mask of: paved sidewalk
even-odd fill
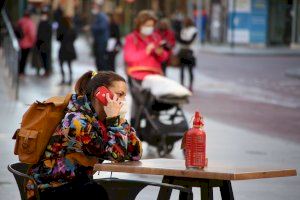
[[[249,56],[281,56],[285,55],[294,56],[299,56],[300,54],[300,48],[279,47],[257,47],[245,46],[241,46],[235,45],[237,46],[232,47],[229,45],[218,45],[208,44],[204,44],[200,46],[199,50],[203,52],[234,55]]]
[[[286,75],[292,77],[300,79],[300,68],[298,65],[296,69],[296,67],[292,69],[290,69],[286,71]]]
[[[298,173],[300,169],[300,147],[298,144],[262,135],[236,127],[231,126],[209,119],[204,116],[205,128],[207,135],[207,150],[209,162],[217,162],[225,165],[238,166],[260,166],[286,168],[297,168]],[[13,155],[13,150],[14,142],[11,138],[13,131],[17,128],[23,114],[29,104],[36,100],[42,100],[54,95],[63,95],[67,92],[72,90],[72,87],[66,86],[58,86],[60,79],[58,64],[54,61],[54,75],[48,78],[35,77],[32,68],[28,77],[21,81],[20,96],[20,101],[15,102],[6,97],[4,93],[1,93],[3,84],[0,82],[0,99],[2,102],[0,109],[0,118],[1,122],[0,129],[0,199],[7,199],[16,200],[20,199],[17,186],[12,175],[6,169],[7,164],[17,162],[17,157]],[[258,180],[233,182],[233,188],[235,199],[242,200],[247,200],[251,199],[260,200],[293,200],[300,199],[300,176],[293,177]],[[76,47],[80,60],[74,62],[74,81],[87,70],[93,70],[93,60],[89,55],[88,48],[82,39],[76,40]],[[161,176],[130,175],[117,173],[113,173],[113,176],[146,180],[161,181]],[[154,199],[153,196],[157,195],[158,190],[152,187],[148,187],[140,194],[137,199],[146,200]],[[157,157],[156,150],[144,143],[144,154],[143,159]],[[183,158],[179,141],[175,146],[173,151],[167,158]],[[117,63],[117,73],[124,74],[123,61],[120,54]],[[171,69],[168,72],[171,78],[176,80],[179,76],[178,69]],[[194,189],[194,199],[199,199],[199,189]],[[191,119],[193,113],[186,112],[187,119]],[[95,178],[101,176],[108,176],[111,174],[105,173],[99,175],[95,174]],[[215,199],[220,199],[219,191],[215,191]],[[178,199],[177,193],[173,193],[172,199]],[[200,81],[196,80],[195,85],[200,86]],[[53,49],[57,49],[56,42]],[[130,103],[130,95],[128,99]]]

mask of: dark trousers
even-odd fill
[[[185,68],[187,68],[189,72],[190,81],[189,86],[190,91],[192,89],[194,76],[193,75],[193,68],[194,66],[190,64],[182,64],[181,67],[181,72],[180,76],[181,84],[184,85],[184,74]]]
[[[91,200],[95,199],[108,200],[109,198],[107,193],[105,189],[100,185],[93,181],[88,181],[80,182],[76,181],[78,182],[71,183],[55,188],[50,188],[42,192],[40,192],[40,199],[43,200],[66,200],[70,199],[71,200]]]
[[[21,57],[19,61],[19,74],[24,74],[25,72],[25,68],[29,53],[31,49],[32,48],[27,48],[25,49],[21,49]]]
[[[49,74],[50,70],[50,57],[49,53],[45,52],[40,52],[40,54],[42,61],[43,67],[45,71],[46,74]]]
[[[72,82],[72,69],[71,62],[73,61],[68,60],[66,61],[68,66],[69,72],[69,82],[67,83],[71,84]],[[65,81],[65,73],[63,67],[63,65],[65,61],[60,60],[60,67],[62,79],[62,83],[66,82]]]
[[[114,71],[115,73],[115,62],[116,52],[107,52],[107,70],[110,71]]]
[[[104,48],[99,45],[94,44],[94,50],[95,62],[97,70],[98,71],[107,71],[107,57],[105,48]]]

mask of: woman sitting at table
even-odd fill
[[[142,146],[140,141],[137,137],[135,131],[127,122],[124,118],[126,105],[125,98],[127,91],[126,81],[120,76],[113,72],[93,72],[91,71],[84,74],[77,82],[75,88],[76,94],[73,94],[70,101],[64,118],[51,138],[41,161],[32,167],[29,172],[34,178],[38,186],[41,200],[50,199],[60,200],[61,199],[94,199],[98,196],[100,200],[108,199],[106,191],[99,185],[92,180],[93,176],[93,168],[94,164],[108,160],[119,162],[126,160],[140,160],[142,153]],[[105,106],[94,96],[101,86],[105,86],[113,93],[113,97],[106,95],[107,104]],[[27,196],[34,200],[35,193],[32,189],[32,183],[28,181],[27,188]]]

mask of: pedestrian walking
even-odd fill
[[[81,200],[85,199],[89,200],[96,199],[107,200],[108,196],[104,188],[93,181],[93,166],[97,163],[106,160],[117,162],[122,162],[126,160],[139,160],[142,155],[142,144],[135,132],[123,117],[123,107],[127,105],[124,103],[127,91],[127,86],[124,78],[113,72],[95,72],[89,71],[80,77],[75,86],[75,93],[71,98],[63,120],[58,126],[52,136],[42,157],[39,162],[30,168],[29,173],[35,180],[38,186],[41,200],[65,200],[69,199],[76,200]],[[96,95],[101,86],[108,88],[113,94],[112,98],[108,95],[106,96],[107,104],[103,105]],[[34,195],[33,184],[29,181],[26,186],[28,196],[32,199]]]
[[[50,74],[51,68],[50,63],[51,65],[51,46],[52,32],[52,28],[51,23],[49,19],[48,10],[42,10],[40,21],[38,26],[37,37],[36,47],[39,53],[40,57],[42,61],[42,65],[44,69],[44,76],[48,76]],[[38,69],[38,73],[39,75],[39,71]]]
[[[189,84],[189,90],[192,91],[193,89],[193,81],[194,77],[193,73],[193,69],[196,64],[195,52],[196,53],[197,53],[195,49],[195,43],[197,39],[197,29],[194,24],[194,23],[191,18],[187,17],[186,17],[183,22],[183,27],[180,33],[179,42],[181,46],[178,55],[180,62],[181,71],[180,76],[181,84],[184,85],[184,73],[186,68],[188,69],[190,81]]]
[[[17,24],[19,32],[19,44],[21,49],[21,53],[19,61],[19,75],[24,77],[25,73],[25,69],[28,57],[29,54],[31,49],[35,46],[36,40],[36,26],[30,16],[30,11],[26,10],[23,17],[19,20]]]
[[[122,46],[122,44],[120,38],[120,33],[119,26],[116,21],[115,18],[114,14],[111,14],[109,17],[110,36],[108,40],[107,47],[107,62],[108,70],[111,71],[115,71],[115,58],[116,56],[119,52]]]
[[[57,35],[57,40],[61,43],[59,51],[59,58],[61,73],[62,79],[60,84],[62,84],[66,83],[69,85],[73,84],[72,83],[72,61],[76,59],[77,57],[74,45],[75,40],[77,36],[72,21],[71,17],[65,16],[62,19],[60,27],[58,28]],[[65,75],[63,67],[63,65],[66,61],[68,66],[69,72],[69,80],[70,81],[66,82]]]
[[[162,69],[164,73],[165,74],[166,74],[166,70],[168,63],[169,65],[170,58],[172,54],[172,50],[174,47],[176,42],[175,38],[175,34],[171,28],[169,20],[166,18],[164,18],[159,21],[157,25],[156,33],[159,34],[162,39],[161,45],[168,54],[166,61],[162,62]]]
[[[102,7],[103,1],[98,1],[100,2],[94,2],[93,5],[92,11],[93,17],[91,26],[91,30],[93,38],[93,52],[94,54],[96,67],[98,71],[104,70],[108,70],[107,63],[106,52],[107,44],[109,37],[109,23],[108,16],[103,12],[102,11]]]

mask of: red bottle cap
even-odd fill
[[[196,110],[194,117],[193,126],[196,127],[200,127],[204,125],[201,118],[200,113],[197,111]]]

